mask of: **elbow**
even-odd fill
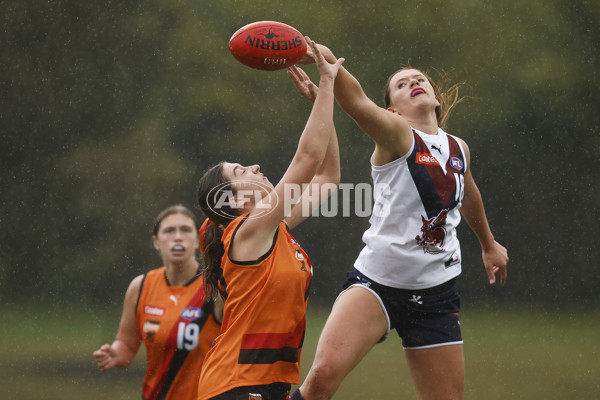
[[[120,358],[117,363],[117,367],[123,369],[123,368],[127,368],[133,361],[136,355],[136,353],[130,352],[132,353],[122,355]]]
[[[333,172],[330,176],[329,182],[335,184],[333,185],[339,186],[339,185],[341,181],[341,174],[339,170],[334,173]]]
[[[321,148],[316,147],[309,149],[305,149],[296,156],[297,160],[308,169],[313,169],[315,172],[323,162],[325,152]]]

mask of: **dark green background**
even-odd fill
[[[481,191],[495,237],[510,250],[509,277],[506,288],[488,287],[476,239],[464,222],[460,230],[464,261],[459,287],[465,303],[527,304],[599,306],[598,173],[600,150],[600,2],[577,0],[519,1],[381,1],[360,2],[236,1],[49,1],[0,1],[2,26],[0,77],[1,156],[0,161],[0,299],[3,304],[30,303],[50,307],[68,303],[118,306],[132,277],[161,264],[150,242],[153,218],[165,207],[180,202],[195,208],[195,184],[205,168],[221,160],[258,164],[273,183],[280,178],[293,155],[311,105],[298,95],[284,71],[264,72],[242,66],[229,53],[228,40],[239,27],[256,20],[276,20],[290,24],[347,59],[344,66],[360,80],[367,94],[379,103],[387,77],[406,61],[431,73],[440,68],[467,84],[462,93],[472,97],[458,107],[449,121],[449,132],[465,139],[471,148],[473,174]],[[367,218],[345,217],[311,219],[294,233],[311,257],[315,268],[313,302],[330,304],[360,249]],[[368,162],[373,145],[349,117],[337,107],[335,115],[342,157],[342,183],[370,182]],[[314,77],[314,65],[306,69]]]

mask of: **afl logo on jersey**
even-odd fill
[[[181,311],[181,318],[182,318],[188,321],[192,321],[196,319],[201,317],[203,313],[202,309],[197,307],[188,307]]]
[[[455,169],[458,171],[462,171],[463,167],[463,162],[457,157],[452,157],[450,160],[450,165]]]

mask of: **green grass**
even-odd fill
[[[461,314],[467,369],[465,400],[524,399],[600,399],[600,315],[538,310],[466,309]],[[140,399],[145,356],[142,350],[130,368],[102,373],[96,368],[92,352],[104,343],[112,341],[118,325],[121,310],[64,309],[46,309],[4,310],[1,315],[0,336],[0,398],[9,400]],[[336,395],[335,399],[415,399],[415,394],[406,365],[400,341],[394,331],[384,343],[377,345],[346,379]],[[310,307],[307,333],[302,358],[302,378],[309,369],[319,335],[328,311]]]
[[[97,369],[92,352],[105,343],[111,343],[116,333],[120,316],[120,310],[98,312],[91,309],[41,309],[11,310],[2,312],[0,359],[0,398],[10,400],[42,399],[47,400],[94,399],[141,399],[141,385],[144,372],[145,352],[141,351],[131,366],[123,370],[113,370],[103,373]]]

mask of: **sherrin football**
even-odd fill
[[[307,44],[302,34],[296,29],[283,23],[274,21],[260,21],[246,25],[235,32],[229,42],[229,49],[233,56],[241,63],[252,68],[264,70],[275,70],[285,68],[294,64],[304,56],[307,50]]]

